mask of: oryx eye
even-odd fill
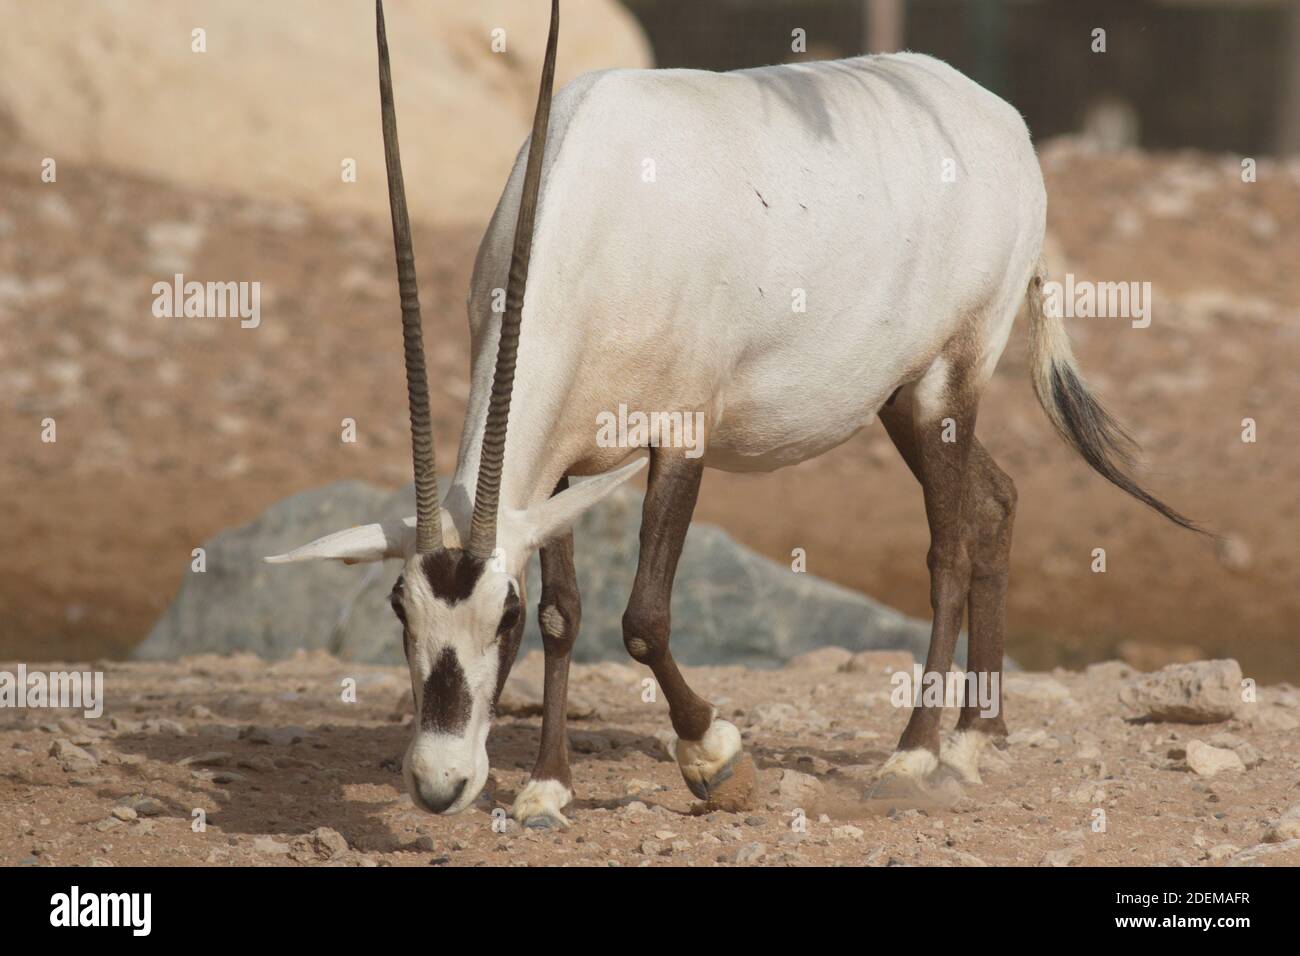
[[[510,631],[517,623],[520,615],[521,604],[517,593],[512,583],[505,603],[501,620],[498,629],[498,634],[504,634]]]
[[[405,611],[402,602],[404,590],[404,582],[402,577],[399,577],[390,593],[389,600],[393,611],[399,620],[404,626],[406,623]]]

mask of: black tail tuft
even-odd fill
[[[1058,414],[1057,419],[1064,436],[1092,468],[1110,482],[1179,526],[1201,534],[1209,533],[1140,487],[1127,471],[1133,467],[1136,444],[1124,429],[1088,391],[1076,373],[1069,365],[1053,362],[1051,368],[1051,398]]]

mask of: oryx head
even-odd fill
[[[551,25],[516,231],[500,339],[471,515],[446,510],[439,502],[416,277],[398,145],[382,0],[376,2],[382,121],[401,306],[413,448],[417,514],[414,518],[347,529],[266,561],[275,563],[334,558],[350,564],[399,557],[406,562],[389,599],[402,628],[416,712],[402,772],[415,805],[436,813],[459,813],[476,799],[489,775],[486,741],[496,703],[516,653],[524,625],[523,575],[529,555],[544,542],[568,529],[579,515],[641,468],[645,460],[582,483],[522,512],[498,507],[507,425],[554,73],[558,22],[558,0],[553,0]]]

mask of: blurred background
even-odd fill
[[[190,571],[191,549],[295,492],[350,478],[394,489],[410,479],[409,447],[374,74],[373,5],[367,0],[0,0],[0,522],[0,658],[43,660],[126,655],[146,636]],[[1056,277],[1153,283],[1153,325],[1139,331],[1120,319],[1069,322],[1079,360],[1097,392],[1147,450],[1146,483],[1167,501],[1224,535],[1217,545],[1172,528],[1103,482],[1056,439],[1031,396],[1019,326],[981,408],[980,437],[1021,489],[1009,600],[1008,651],[1027,667],[1072,666],[1118,656],[1142,668],[1204,656],[1233,656],[1258,680],[1300,680],[1300,377],[1300,158],[1300,7],[1274,0],[565,0],[558,80],[609,67],[737,68],[907,48],[940,56],[1007,99],[1024,114],[1040,152],[1049,194],[1049,263]],[[476,245],[530,121],[548,10],[540,0],[482,0],[473,4],[387,0],[407,186],[414,212],[440,461],[453,462],[469,380],[464,302]],[[920,617],[928,616],[927,534],[919,490],[878,425],[821,459],[767,476],[707,475],[697,516],[779,563],[804,548],[809,571]],[[263,323],[153,317],[151,285],[179,271],[190,281],[260,281]],[[341,419],[357,421],[357,443],[340,442]],[[1107,573],[1089,570],[1096,547],[1107,549]],[[45,418],[57,421],[57,442],[40,440]],[[1256,421],[1257,441],[1242,442],[1245,418]]]

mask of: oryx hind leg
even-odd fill
[[[940,760],[966,783],[982,783],[979,770],[980,756],[988,741],[1001,746],[1007,733],[1002,710],[1002,676],[1005,629],[1005,611],[1012,529],[1017,497],[1014,481],[1000,469],[977,439],[971,453],[972,494],[967,515],[967,536],[971,565],[968,605],[968,645],[965,696],[955,731],[944,742]]]
[[[571,655],[581,621],[581,604],[574,563],[573,536],[570,532],[540,548],[542,590],[539,605],[539,628],[543,638],[544,666],[543,717],[538,757],[528,782],[517,796],[512,808],[512,816],[528,828],[566,827],[569,822],[562,811],[572,799],[571,776],[568,760],[566,717],[567,685]],[[569,486],[566,477],[555,488],[556,495]]]
[[[734,725],[717,717],[715,709],[688,686],[669,650],[671,594],[675,573],[698,494],[703,470],[702,458],[688,458],[681,448],[652,448],[647,491],[643,507],[638,566],[630,600],[623,618],[624,643],[632,658],[650,667],[668,703],[672,725],[677,735],[676,758],[689,789],[702,800],[707,799],[731,776],[743,753],[740,733]]]
[[[941,356],[918,381],[906,387],[879,415],[890,436],[921,485],[931,538],[927,561],[931,579],[930,600],[933,616],[930,642],[922,682],[937,681],[942,688],[950,670],[965,611],[971,579],[971,533],[968,521],[973,495],[972,459],[979,390],[965,365]],[[941,704],[927,703],[923,696],[914,706],[895,752],[881,769],[873,794],[886,797],[915,789],[939,768]]]

